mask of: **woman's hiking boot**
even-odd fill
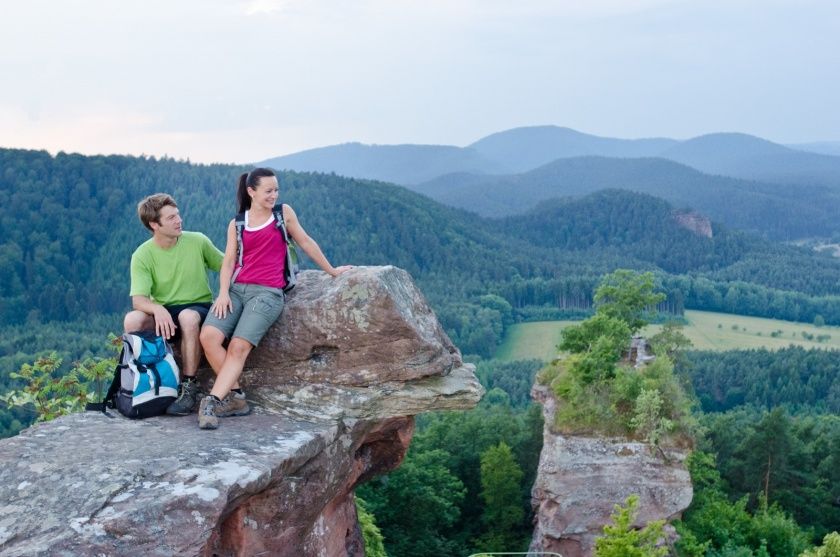
[[[252,411],[245,397],[244,393],[238,393],[231,391],[220,403],[216,405],[215,412],[216,416],[220,417],[241,416],[247,415]]]
[[[215,397],[209,395],[202,398],[199,408],[198,415],[198,425],[200,429],[214,429],[218,428],[219,420],[216,411],[217,406],[221,404]]]
[[[179,388],[179,397],[167,407],[166,413],[170,415],[183,416],[191,414],[196,406],[200,397],[200,389],[196,380],[182,382]]]

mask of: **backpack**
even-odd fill
[[[99,410],[106,414],[106,407],[115,408],[126,417],[134,419],[144,418],[164,414],[167,408],[178,397],[179,377],[179,369],[173,357],[172,349],[163,337],[157,335],[152,331],[139,331],[122,334],[123,345],[114,374],[114,378],[102,403],[87,404],[86,410]]]
[[[294,288],[296,284],[296,277],[299,271],[298,258],[295,243],[291,241],[286,229],[282,208],[284,204],[278,204],[273,207],[272,213],[275,219],[275,227],[280,231],[287,248],[285,257],[284,276],[286,283],[283,289],[284,292],[288,292]],[[245,212],[239,212],[234,219],[237,241],[237,252],[238,268],[231,281],[234,282],[237,274],[241,271],[243,264],[243,258],[242,239],[245,226]]]

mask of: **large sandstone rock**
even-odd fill
[[[609,522],[615,504],[623,504],[627,497],[634,494],[639,496],[639,510],[635,526],[640,527],[654,520],[678,518],[691,502],[693,494],[690,476],[684,465],[687,451],[666,448],[663,454],[652,454],[648,445],[623,439],[561,435],[550,431],[557,402],[547,388],[538,386],[533,389],[534,398],[543,404],[545,420],[544,441],[536,480],[532,490],[532,501],[535,511],[535,529],[530,550],[559,552],[564,557],[587,557],[593,554],[595,538],[603,534],[603,526]]]
[[[299,284],[289,296],[283,314],[248,360],[248,368],[257,372],[249,375],[248,382],[254,385],[300,382],[367,387],[393,381],[403,382],[423,377],[446,375],[453,368],[461,365],[460,354],[443,330],[431,309],[406,272],[394,266],[357,268],[334,279],[322,272],[308,271],[299,274]]]
[[[339,556],[364,554],[353,498],[354,487],[374,475],[395,468],[405,455],[413,430],[413,414],[440,409],[468,409],[476,405],[482,393],[471,366],[464,364],[406,273],[392,267],[357,269],[334,280],[309,271],[289,299],[288,310],[255,355],[243,380],[247,394],[259,403],[252,416],[223,419],[218,431],[199,431],[195,415],[182,418],[161,417],[138,421],[92,413],[72,415],[27,429],[17,437],[0,441],[0,556],[58,555],[219,555]],[[332,359],[312,358],[312,346],[333,346]],[[290,321],[323,318],[328,320],[299,327]],[[320,314],[306,313],[301,301],[320,309]],[[312,337],[288,341],[289,334]]]

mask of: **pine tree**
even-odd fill
[[[482,453],[480,470],[482,490],[481,495],[485,504],[482,520],[486,530],[478,542],[483,551],[515,551],[522,542],[518,539],[517,532],[524,518],[524,511],[520,500],[523,472],[517,463],[509,446],[502,441],[498,445],[490,447]]]
[[[638,496],[632,495],[626,501],[624,506],[615,505],[615,513],[611,516],[612,524],[604,526],[604,535],[595,541],[595,557],[665,557],[668,552],[667,548],[658,544],[663,537],[663,531],[664,521],[655,521],[648,524],[643,529],[634,529],[633,525],[638,511]]]

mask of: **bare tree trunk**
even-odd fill
[[[772,455],[768,455],[768,462],[765,477],[764,496],[765,494],[765,505],[769,505],[769,486],[770,476],[772,461]]]

